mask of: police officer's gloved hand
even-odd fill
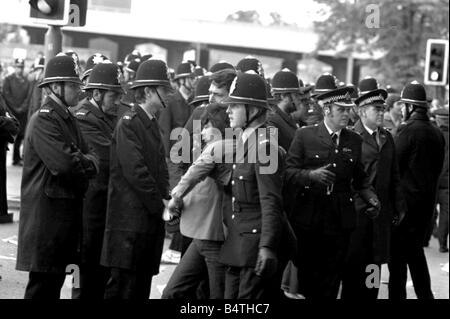
[[[372,219],[377,218],[380,212],[381,208],[381,204],[377,198],[370,198],[369,200],[369,204],[372,206],[367,209],[366,209],[365,213],[368,217]]]
[[[399,212],[395,214],[394,214],[392,222],[394,226],[398,226],[402,221],[404,218],[406,214],[406,212],[404,211],[400,211],[402,212]]]
[[[82,162],[85,173],[89,178],[91,178],[96,175],[99,171],[99,167],[97,158],[94,156],[90,154],[82,154]]]
[[[16,135],[18,133],[19,129],[19,125],[18,121],[14,118],[9,117],[5,117],[4,120],[4,128],[8,133],[12,135]]]
[[[80,150],[76,150],[76,151],[72,153],[75,157],[75,160],[79,163],[79,167],[80,165],[82,171],[87,178],[91,178],[97,174],[98,172],[98,164],[97,160],[94,156],[87,154],[83,154]]]
[[[317,183],[323,184],[328,186],[334,183],[336,175],[332,172],[327,169],[331,166],[330,165],[329,163],[328,165],[318,168],[309,172],[309,176],[311,180]]]
[[[259,251],[258,256],[255,268],[255,274],[261,277],[269,278],[275,274],[277,270],[278,265],[278,261],[276,255],[271,249],[264,247],[263,247],[259,249]]]

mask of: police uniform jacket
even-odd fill
[[[26,271],[64,273],[66,265],[79,263],[79,241],[81,233],[82,207],[83,199],[88,183],[88,178],[92,173],[88,174],[87,167],[83,162],[86,158],[98,168],[98,162],[93,153],[89,153],[76,121],[64,105],[48,97],[44,102],[40,110],[31,117],[27,130],[24,142],[24,163],[21,187],[21,213],[19,226],[17,264],[16,269]]]
[[[432,125],[427,114],[425,113],[414,112],[406,124],[401,126],[397,132],[395,140],[399,166],[399,170],[402,187],[404,191],[408,212],[401,225],[406,228],[410,227],[415,228],[418,226],[425,230],[430,221],[434,210],[436,193],[439,176],[443,165],[445,148],[445,140],[440,130]]]
[[[277,106],[272,106],[273,111],[267,117],[267,126],[272,126],[278,128],[278,142],[281,147],[287,152],[294,137],[296,129],[297,129],[297,125],[293,119],[288,114],[283,111]]]
[[[306,126],[297,131],[286,158],[286,181],[291,188],[295,190],[294,195],[287,200],[292,202],[290,218],[294,227],[300,227],[306,229],[315,229],[319,227],[326,233],[334,234],[346,229],[352,229],[356,226],[357,218],[353,197],[353,190],[358,191],[366,202],[371,198],[376,196],[370,188],[370,182],[365,172],[361,157],[361,150],[362,138],[356,133],[344,128],[341,130],[338,147],[335,146],[325,125],[322,121],[321,123],[313,126]],[[331,189],[311,181],[308,172],[331,163],[330,170],[336,174],[336,179]]]
[[[368,207],[357,193],[355,197],[355,205],[358,218],[358,226],[352,234],[350,248],[350,255],[357,258],[363,255],[359,252],[366,252],[372,256],[377,264],[387,263],[389,260],[391,231],[393,216],[406,211],[406,205],[400,183],[398,170],[398,166],[393,138],[389,132],[381,127],[379,130],[379,146],[374,138],[364,127],[360,120],[354,125],[354,131],[360,135],[363,139],[362,148],[362,163],[372,185],[381,203],[381,210],[377,218],[371,220],[363,211]],[[354,250],[356,253],[352,254]]]
[[[83,237],[82,256],[84,262],[90,262],[98,265],[100,256],[106,217],[107,199],[109,175],[109,168],[110,150],[112,135],[114,128],[114,124],[98,107],[94,105],[88,100],[83,100],[83,104],[79,105],[75,115],[84,138],[90,147],[93,148],[99,159],[99,173],[95,178],[90,180],[83,207]]]
[[[158,274],[165,232],[162,216],[164,207],[162,199],[169,199],[168,173],[158,124],[155,118],[151,120],[149,116],[140,106],[136,105],[131,111],[125,113],[119,121],[114,132],[111,146],[107,217],[102,251],[101,264],[105,266],[133,270],[144,267],[154,274]]]
[[[228,234],[220,253],[220,262],[226,265],[238,267],[255,267],[259,250],[263,247],[269,248],[277,254],[279,258],[286,257],[292,251],[296,238],[288,231],[289,227],[283,208],[281,191],[282,187],[282,176],[281,172],[283,160],[277,146],[268,140],[269,134],[266,128],[266,133],[253,131],[243,145],[243,158],[239,157],[239,147],[237,147],[236,163],[232,167],[232,177],[231,181],[232,193],[232,215],[228,225]],[[273,160],[277,161],[274,171],[269,170],[265,173],[263,170],[274,164]],[[261,154],[271,154],[269,162],[262,159]]]

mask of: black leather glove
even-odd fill
[[[369,218],[374,219],[378,217],[381,209],[381,204],[377,198],[375,197],[371,198],[369,200],[370,207],[366,209],[365,213]]]
[[[268,278],[272,276],[276,273],[278,265],[278,261],[276,255],[271,249],[264,247],[263,247],[259,249],[259,251],[258,256],[255,268],[255,272],[257,276],[264,277]]]
[[[401,211],[401,212],[394,214],[392,222],[394,226],[396,226],[400,225],[400,224],[404,218],[406,214],[406,212],[405,211]]]
[[[328,186],[329,185],[333,184],[336,176],[333,172],[332,172],[327,169],[331,166],[329,163],[328,165],[318,168],[309,172],[309,176],[312,181],[323,184]]]
[[[8,117],[4,117],[3,120],[3,126],[5,130],[6,131],[10,134],[12,135],[16,135],[18,133],[20,126],[19,127],[19,122],[14,118]]]

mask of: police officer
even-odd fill
[[[94,55],[90,56],[86,62],[86,66],[84,71],[81,77],[82,82],[86,85],[89,79],[89,77],[93,69],[96,65],[104,62],[108,60],[109,60],[106,56],[100,53],[95,53]]]
[[[111,109],[115,109],[123,92],[119,80],[118,65],[104,62],[95,66],[91,71],[88,81],[84,88],[88,96],[88,100],[81,104],[75,114],[84,138],[99,157],[99,173],[96,178],[91,180],[85,197],[83,209],[83,243],[82,248],[81,285],[78,297],[82,299],[103,299],[105,286],[109,275],[106,268],[100,266],[100,260],[106,215],[109,172],[110,146],[115,122],[108,115]]]
[[[386,106],[385,100],[388,94],[384,89],[376,89],[363,94],[355,100],[360,118],[354,126],[353,130],[362,137],[362,162],[381,204],[381,209],[379,215],[372,219],[363,211],[368,208],[357,194],[355,200],[355,206],[359,217],[357,226],[351,235],[349,251],[344,270],[341,299],[357,299],[370,300],[377,299],[380,276],[374,278],[379,280],[372,286],[366,286],[366,280],[371,272],[376,271],[380,274],[381,266],[389,261],[390,255],[390,248],[391,228],[397,226],[405,216],[406,206],[401,188],[394,142],[389,132],[383,128],[384,111]],[[370,265],[376,265],[377,269],[366,268]]]
[[[323,298],[336,299],[342,275],[344,259],[347,253],[350,235],[356,224],[356,215],[352,196],[353,190],[358,191],[365,202],[376,211],[379,207],[378,199],[370,189],[370,184],[361,161],[361,136],[346,129],[349,118],[349,111],[353,104],[350,97],[353,89],[347,87],[337,88],[334,81],[329,81],[323,88],[325,93],[318,95],[317,98],[325,113],[325,119],[319,125],[303,127],[297,131],[288,153],[286,163],[286,178],[288,186],[298,190],[291,198],[287,198],[296,208],[291,214],[290,219],[298,240],[298,256],[296,262],[298,268],[299,285],[307,300]]]
[[[149,298],[152,276],[158,274],[165,234],[164,223],[162,218],[165,202],[170,199],[167,167],[164,156],[164,148],[161,138],[159,126],[154,116],[166,105],[167,91],[170,87],[166,65],[163,61],[150,59],[140,65],[134,82],[131,88],[134,90],[137,103],[132,110],[125,113],[117,123],[111,144],[109,188],[105,232],[102,250],[101,265],[109,267],[112,273],[106,287],[105,298],[134,299],[144,300]]]
[[[31,118],[31,115],[35,112],[41,107],[43,98],[43,92],[42,88],[38,87],[38,86],[42,81],[44,77],[45,57],[38,57],[33,65],[33,70],[29,77],[30,85],[27,100],[28,98],[28,118]]]
[[[297,128],[298,128],[295,122],[290,115],[294,111],[296,110],[296,105],[300,100],[300,91],[297,76],[287,68],[285,68],[275,74],[272,80],[272,86],[271,91],[275,99],[278,103],[272,107],[272,112],[269,113],[267,117],[267,125],[275,127],[278,129],[278,143],[287,152],[289,148]]]
[[[86,62],[86,66],[84,71],[82,74],[81,79],[84,85],[88,82],[89,78],[90,75],[94,66],[105,61],[109,61],[107,57],[100,53],[95,53],[94,55],[90,56]],[[80,101],[77,106],[70,108],[70,111],[74,114],[76,113],[81,106],[87,103],[88,103],[88,97],[85,91],[80,94]]]
[[[24,136],[27,121],[28,107],[28,95],[30,83],[24,75],[24,59],[15,59],[14,64],[15,72],[4,79],[3,88],[3,95],[11,114],[20,122],[20,129],[15,139],[14,143],[12,164],[15,165],[22,166],[23,164],[20,150]]]
[[[407,205],[407,213],[402,223],[393,233],[392,240],[392,257],[389,266],[390,277],[389,282],[389,299],[406,299],[407,265],[409,268],[415,291],[418,299],[435,299],[431,290],[430,277],[426,260],[423,249],[424,238],[433,216],[438,180],[443,166],[445,147],[445,140],[439,129],[432,125],[428,116],[428,105],[425,87],[418,82],[414,81],[404,87],[401,93],[401,101],[405,103],[405,124],[399,127],[395,140],[401,182],[404,192]]]
[[[81,83],[75,61],[70,57],[63,55],[50,59],[47,65],[44,79],[40,86],[46,90],[48,95],[41,108],[31,118],[26,132],[24,150],[24,166],[21,187],[21,213],[19,226],[17,264],[15,269],[30,272],[24,298],[58,299],[65,278],[66,266],[73,264],[79,265],[79,244],[81,233],[81,222],[83,199],[89,181],[98,172],[98,160],[88,149],[77,123],[67,108],[77,104]]]
[[[19,122],[13,117],[9,113],[2,95],[0,93],[0,224],[5,223],[12,223],[13,219],[13,214],[8,214],[7,191],[7,180],[6,159],[6,155],[8,148],[8,143],[12,143],[14,140],[14,135],[16,135],[19,130]]]
[[[254,72],[250,73],[239,73],[231,86],[229,97],[223,103],[228,104],[227,112],[230,119],[230,127],[242,130],[237,142],[236,161],[232,170],[232,206],[233,214],[228,224],[228,235],[223,245],[219,261],[228,266],[225,277],[225,299],[235,299],[279,298],[282,296],[280,287],[282,272],[287,262],[289,246],[285,244],[284,236],[287,232],[287,220],[284,214],[281,194],[282,180],[281,174],[282,160],[277,144],[270,135],[269,129],[264,126],[268,108],[265,82],[263,78]],[[262,159],[263,154],[269,154],[269,159]]]

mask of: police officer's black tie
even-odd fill
[[[332,133],[331,136],[332,141],[335,147],[338,147],[338,135],[336,133]]]
[[[379,149],[379,145],[380,147],[379,142],[377,136],[377,131],[374,131],[372,134],[372,136],[376,144],[378,149]]]

